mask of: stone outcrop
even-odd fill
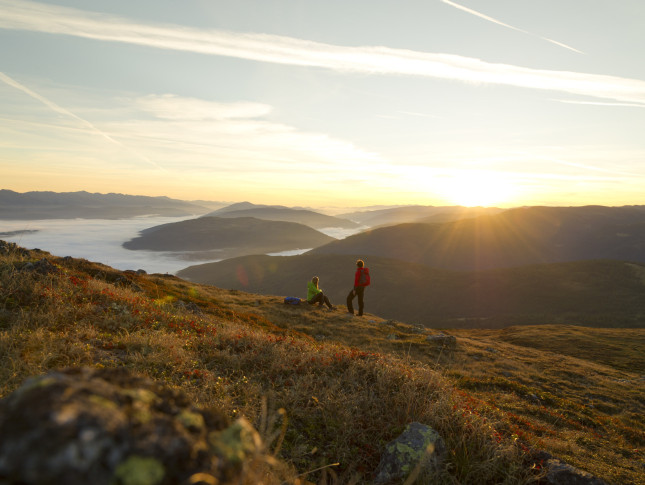
[[[135,484],[142,485],[222,483],[240,479],[241,474],[248,472],[249,463],[261,453],[262,445],[258,434],[247,421],[241,419],[230,424],[224,416],[213,410],[206,411],[195,408],[184,394],[131,374],[124,369],[73,368],[55,372],[26,381],[23,386],[0,402],[0,483],[43,484]]]

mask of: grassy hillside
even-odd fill
[[[245,415],[260,429],[279,459],[293,469],[289,476],[268,475],[264,483],[302,483],[301,479],[322,483],[369,483],[385,444],[400,433],[407,423],[418,420],[436,428],[447,442],[448,458],[438,477],[423,479],[422,484],[534,484],[542,465],[534,462],[532,450],[544,450],[614,484],[642,484],[645,436],[643,362],[644,331],[635,329],[584,329],[569,326],[513,327],[502,330],[454,330],[458,343],[452,348],[439,347],[427,339],[428,330],[370,314],[350,320],[342,311],[330,312],[311,307],[283,305],[281,296],[265,296],[192,283],[170,276],[123,273],[100,264],[28,251],[0,243],[0,398],[10,394],[27,377],[65,366],[123,367],[184,391],[200,406],[216,406],[232,417]],[[269,441],[273,431],[267,420],[279,429],[283,414],[288,420],[283,441]]]
[[[262,220],[250,217],[226,219],[217,217],[202,217],[198,218],[155,226],[142,231],[141,235],[124,243],[123,248],[134,250],[145,249],[159,251],[170,251],[192,253],[194,258],[209,259],[217,259],[249,254],[254,254],[299,249],[307,249],[322,245],[334,240],[333,238],[302,224],[291,222]]]
[[[481,270],[543,263],[603,259],[645,262],[645,209],[641,207],[612,207],[588,206],[584,207],[531,207],[507,210],[498,214],[444,223],[427,224],[411,223],[377,229],[356,235],[316,248],[312,252],[318,254],[342,254],[389,257],[439,268],[462,270]]]
[[[602,327],[645,327],[645,265],[612,261],[585,261],[476,272],[461,272],[437,269],[390,259],[372,257],[365,259],[372,275],[372,284],[366,292],[367,309],[385,318],[393,318],[430,327],[472,328],[479,327],[496,328],[514,325],[558,323]],[[306,283],[315,275],[320,276],[320,286],[330,298],[333,304],[343,305],[347,294],[352,288],[356,256],[322,255],[310,254],[288,257],[251,256],[190,267],[179,272],[180,276],[192,281],[262,294],[280,294],[306,297]]]

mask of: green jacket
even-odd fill
[[[314,298],[317,294],[322,292],[322,290],[316,287],[316,285],[311,281],[309,281],[307,288],[307,300],[310,301]]]

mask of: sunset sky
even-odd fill
[[[0,189],[107,192],[180,198],[324,207],[387,204],[462,205],[645,205],[645,3],[641,0],[521,1],[375,0],[181,0],[58,0],[52,1],[0,0]]]

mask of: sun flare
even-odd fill
[[[470,207],[481,206],[490,206],[509,202],[513,197],[516,190],[509,180],[504,177],[497,174],[477,172],[469,172],[447,177],[443,180],[439,191],[444,198],[457,205]]]

